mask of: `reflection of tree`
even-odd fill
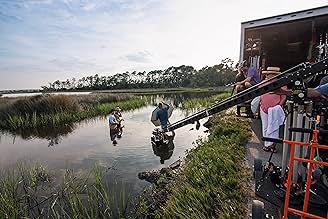
[[[27,140],[35,138],[39,138],[48,140],[48,147],[53,146],[59,144],[62,138],[62,137],[66,136],[73,131],[76,127],[76,125],[72,124],[67,124],[59,127],[45,128],[45,127],[34,129],[30,129],[18,130],[14,132],[10,132],[10,134],[14,135],[15,138],[16,134],[25,140]]]
[[[160,163],[163,164],[165,160],[169,160],[173,154],[174,148],[175,147],[173,142],[173,138],[170,138],[168,144],[164,144],[160,145],[152,144],[153,151],[155,155],[160,157]]]

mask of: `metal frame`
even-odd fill
[[[319,148],[323,149],[328,150],[328,145],[319,145],[318,142],[319,129],[314,129],[312,135],[312,139],[310,143],[306,143],[298,141],[283,140],[284,144],[290,145],[290,154],[289,169],[287,183],[287,189],[285,197],[284,210],[283,219],[288,219],[288,213],[290,212],[297,215],[301,216],[301,219],[305,218],[322,219],[328,219],[328,212],[326,218],[315,215],[308,213],[308,206],[310,194],[311,180],[313,165],[317,164],[325,166],[328,166],[328,162],[318,161],[314,160],[315,150]],[[303,209],[299,210],[289,207],[289,203],[291,191],[291,187],[293,183],[293,172],[294,166],[295,161],[310,163],[307,171],[306,186],[305,195],[303,205]],[[298,157],[295,153],[296,146],[301,146],[310,148],[310,155],[309,159]]]
[[[246,29],[247,28],[251,28],[281,23],[304,19],[326,15],[328,14],[328,6],[323,6],[321,7],[320,7],[309,9],[298,11],[270,17],[259,19],[247,21],[241,23],[242,27]]]
[[[266,81],[260,83],[218,103],[209,108],[205,109],[201,111],[169,125],[164,131],[172,131],[188,124],[191,124],[197,121],[241,103],[245,102],[263,94],[276,90],[284,86],[294,82],[301,81],[305,79],[320,73],[327,69],[328,69],[328,58],[313,64],[307,64],[303,63],[296,66]]]

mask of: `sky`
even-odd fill
[[[130,71],[147,71],[167,68],[171,66],[190,65],[198,69],[205,66],[210,66],[220,63],[222,59],[229,57],[234,61],[238,61],[240,40],[240,30],[241,22],[307,9],[328,5],[328,0],[231,0],[227,1],[219,0],[96,0],[92,1],[84,0],[0,0],[0,90],[11,89],[23,89],[38,88],[58,79],[62,80],[97,74],[102,75],[112,75],[116,73]]]

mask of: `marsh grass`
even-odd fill
[[[0,127],[1,129],[14,131],[20,129],[33,129],[41,127],[55,127],[80,121],[87,118],[91,118],[96,116],[108,114],[110,110],[119,105],[121,109],[126,110],[135,109],[147,104],[147,97],[134,97],[130,95],[97,94],[92,94],[90,95],[77,96],[73,95],[72,96],[64,95],[42,95],[30,97],[19,98],[15,101],[10,100],[7,104],[2,104],[0,110]]]
[[[210,131],[210,134],[207,140],[199,140],[196,148],[189,151],[185,160],[185,164],[178,174],[177,173],[172,181],[164,175],[160,180],[165,183],[160,185],[155,185],[155,189],[153,194],[166,193],[166,198],[154,205],[158,207],[153,208],[154,204],[153,200],[143,196],[138,206],[137,213],[137,218],[232,218],[245,218],[249,192],[246,182],[251,178],[244,163],[245,150],[244,146],[250,136],[250,130],[246,120],[241,120],[232,115],[220,114],[215,116],[213,120],[213,126]]]
[[[229,97],[231,93],[227,92],[223,92],[221,93],[207,97],[197,98],[192,98],[187,100],[182,103],[182,109],[189,110],[198,110],[203,108],[207,108],[220,101]]]
[[[0,218],[57,218],[87,218],[91,219],[102,218],[113,218],[114,215],[124,215],[126,202],[120,205],[121,209],[113,209],[118,204],[114,205],[113,201],[119,202],[121,200],[112,200],[109,188],[103,180],[103,172],[97,164],[91,173],[83,174],[78,174],[71,170],[66,170],[61,183],[55,182],[55,177],[46,168],[39,164],[27,165],[22,163],[18,168],[5,171],[1,171],[0,188]]]
[[[123,94],[121,93],[132,94],[145,95],[150,94],[154,95],[161,94],[169,94],[190,93],[195,93],[200,92],[198,93],[211,92],[216,92],[231,91],[231,87],[222,86],[220,87],[205,87],[189,88],[185,87],[175,88],[145,88],[139,89],[141,88],[135,89],[128,89],[112,90],[108,90],[96,91],[93,93],[116,93]]]

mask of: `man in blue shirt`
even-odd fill
[[[244,61],[239,69],[239,73],[236,77],[236,79],[235,88],[237,92],[238,93],[255,85],[259,83],[260,83],[260,77],[258,72],[256,68],[252,67],[250,67],[249,63],[246,61]],[[250,116],[252,115],[252,113],[250,107],[246,107],[246,114]],[[240,112],[241,106],[239,105],[237,105],[237,115],[240,116]]]
[[[328,97],[328,82],[325,83],[320,85],[315,88],[309,88],[308,91],[308,97],[313,98],[317,98],[326,99],[327,101]]]
[[[109,120],[109,125],[111,129],[116,129],[118,124],[118,123],[114,114],[115,114],[115,110],[111,110],[110,114],[109,115],[108,122]]]
[[[159,119],[160,121],[160,122],[162,129],[166,128],[169,123],[168,120],[168,113],[169,105],[163,102],[164,103],[159,103],[158,106],[160,110],[156,113],[156,119]]]
[[[240,70],[241,72],[245,72],[245,79],[236,83],[236,88],[237,92],[239,92],[250,87],[259,83],[260,83],[260,77],[258,72],[256,68],[252,67],[250,67],[249,63],[246,61],[245,60]]]
[[[314,88],[308,88],[307,91],[307,97],[314,99],[326,101],[328,101],[328,76],[327,76],[323,78],[318,86]],[[281,94],[285,95],[290,96],[292,95],[292,91],[291,89],[287,90],[278,89],[280,90],[276,91],[277,94]]]

